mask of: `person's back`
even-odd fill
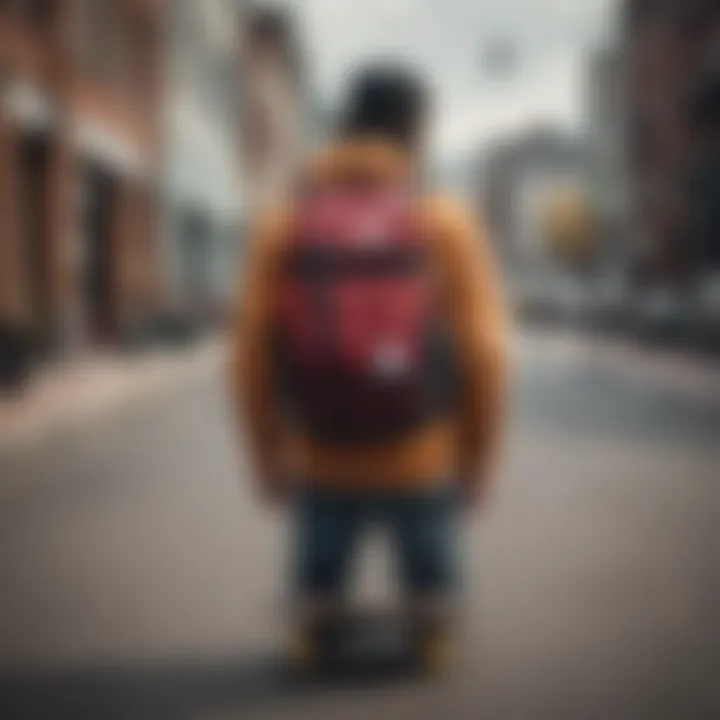
[[[310,616],[328,620],[339,605],[350,555],[360,530],[370,521],[384,520],[395,538],[404,590],[421,615],[437,615],[455,586],[454,532],[458,497],[478,501],[486,490],[500,425],[505,371],[503,322],[497,279],[487,239],[467,209],[451,200],[427,195],[418,157],[426,98],[418,82],[401,71],[380,69],[367,71],[356,84],[345,115],[344,137],[314,160],[303,177],[297,197],[261,220],[252,241],[234,346],[233,377],[253,455],[259,491],[274,500],[290,499],[298,521],[297,584]],[[375,233],[374,245],[360,261],[346,224],[369,218],[376,227],[380,206],[400,206],[382,221],[394,229],[402,216],[402,230]],[[444,362],[429,364],[431,355],[411,341],[431,326],[448,332],[450,350]],[[392,372],[393,388],[386,377],[359,377],[361,365],[351,359],[373,357],[372,368]],[[432,371],[399,373],[411,364]],[[419,271],[421,256],[431,272]]]

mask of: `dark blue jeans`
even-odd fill
[[[343,595],[354,555],[363,532],[370,526],[378,524],[388,531],[405,595],[410,599],[443,596],[453,590],[457,579],[457,518],[455,493],[449,485],[441,488],[402,494],[389,494],[311,489],[304,490],[298,499],[295,511],[297,528],[296,569],[298,590],[304,597],[320,597],[339,598]]]

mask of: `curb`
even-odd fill
[[[224,356],[224,343],[214,342],[192,350],[189,354],[178,357],[164,356],[151,359],[148,366],[138,371],[137,377],[128,378],[110,391],[92,399],[72,412],[56,416],[50,416],[28,426],[0,434],[0,459],[31,452],[42,446],[97,423],[119,417],[148,402],[156,401],[171,394],[176,389],[221,367]]]

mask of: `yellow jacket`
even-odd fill
[[[421,201],[426,229],[440,276],[443,308],[455,340],[463,374],[463,401],[455,417],[434,423],[392,443],[354,448],[320,444],[285,422],[276,402],[271,341],[279,262],[288,238],[293,209],[292,203],[263,214],[254,231],[246,258],[232,345],[231,384],[260,482],[284,474],[315,484],[335,487],[398,490],[426,487],[453,477],[472,484],[487,481],[500,431],[506,371],[505,334],[497,273],[486,233],[465,206],[446,198],[426,197]],[[309,180],[324,182],[352,174],[389,179],[409,178],[413,172],[412,161],[398,148],[378,139],[360,138],[340,142],[321,154],[308,168]]]

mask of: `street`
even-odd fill
[[[468,523],[462,665],[456,676],[435,685],[414,680],[316,685],[289,682],[277,658],[284,634],[285,523],[254,504],[225,398],[221,370],[194,379],[178,391],[0,461],[0,718],[188,719],[265,718],[506,718],[568,720],[710,719],[720,717],[720,578],[718,518],[720,507],[718,376],[708,367],[664,365],[650,354],[636,356],[583,340],[527,335],[517,343],[515,390],[502,472],[487,517]],[[383,598],[388,567],[373,539],[356,580],[364,598]]]

